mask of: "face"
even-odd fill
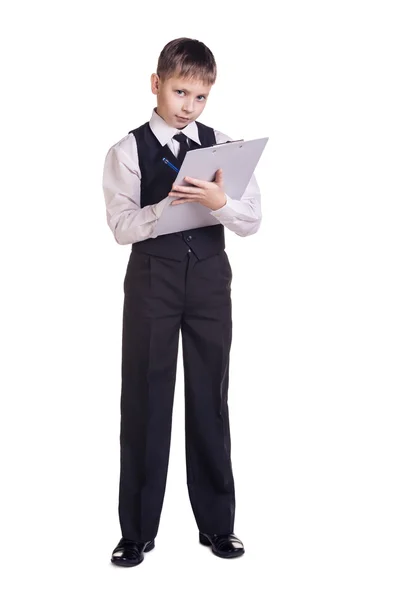
[[[178,77],[172,77],[162,82],[156,73],[151,74],[151,87],[152,91],[157,97],[157,113],[166,121],[168,125],[177,129],[182,129],[190,123],[198,118],[204,110],[212,85],[208,85],[199,80],[185,79]]]

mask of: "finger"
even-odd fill
[[[183,191],[181,192],[189,191],[193,191],[198,192],[199,190],[199,188],[194,186],[173,186],[171,190],[172,191]]]
[[[200,191],[199,189],[193,188],[191,190],[179,192],[170,192],[168,195],[172,197],[176,196],[181,197],[190,198],[195,196],[197,197],[202,196],[200,197],[205,196],[205,192]]]
[[[187,198],[189,199],[173,200],[175,201],[171,202],[171,205],[175,205],[179,204],[195,202],[199,202],[199,200],[197,199],[191,199]]]
[[[223,174],[222,169],[218,169],[215,174],[215,177],[214,182],[219,183],[221,183],[223,180]]]
[[[198,187],[205,188],[209,187],[210,186],[210,182],[205,181],[189,177],[185,177],[185,181],[187,181]]]

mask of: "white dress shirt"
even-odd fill
[[[128,134],[108,150],[105,160],[103,175],[103,188],[106,205],[107,222],[118,244],[132,244],[152,237],[159,217],[164,207],[171,198],[167,197],[158,203],[141,208],[141,196],[140,192],[141,178],[136,139],[133,134]],[[240,236],[253,235],[259,228],[261,220],[260,190],[253,174],[241,199],[233,199],[226,195],[227,203],[221,208],[210,212],[220,223]],[[178,141],[173,139],[174,135],[181,132],[201,146],[197,125],[194,120],[181,130],[170,126],[153,110],[149,125],[152,131],[163,147],[166,143],[176,157],[178,154],[180,145]],[[230,137],[214,129],[217,144],[232,140]]]

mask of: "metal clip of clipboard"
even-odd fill
[[[226,145],[224,144],[230,143],[244,141],[244,139],[241,139],[237,140],[227,140],[226,142],[222,142],[211,145],[214,147],[221,145]],[[215,150],[212,151],[215,152]]]
[[[237,140],[227,140],[226,142],[222,142],[214,144],[212,145],[215,146],[222,145],[228,143],[243,141],[244,141],[244,139],[241,139]]]

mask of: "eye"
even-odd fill
[[[175,91],[179,96],[180,94],[184,94],[186,93],[182,90],[175,90]],[[201,95],[196,98],[206,100],[206,97],[203,95]]]

